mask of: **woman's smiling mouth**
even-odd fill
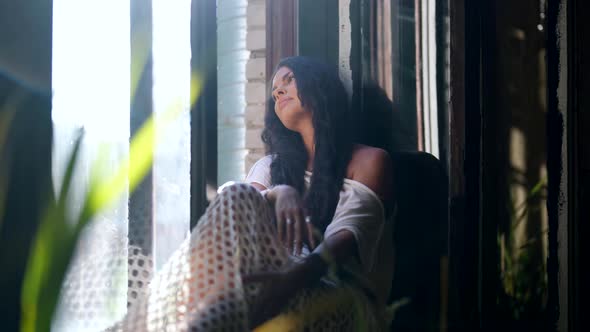
[[[282,109],[286,103],[292,100],[292,98],[282,98],[279,102],[279,109]]]

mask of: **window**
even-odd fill
[[[106,174],[114,172],[122,161],[128,157],[129,135],[129,61],[130,57],[129,36],[129,2],[116,0],[100,1],[54,0],[53,21],[53,110],[54,138],[53,161],[54,183],[59,183],[72,147],[76,131],[83,127],[85,134],[70,196],[71,214],[78,213],[90,178],[90,169],[100,153],[104,161],[101,169]],[[100,214],[81,239],[70,271],[65,282],[70,285],[71,292],[63,296],[53,323],[53,329],[64,331],[83,331],[92,326],[106,328],[118,317],[125,313],[127,297],[126,282],[127,266],[117,262],[126,262],[127,244],[127,194],[116,205]],[[91,325],[83,326],[79,315],[92,315]],[[112,258],[112,263],[96,257],[108,255]],[[103,24],[107,17],[110,24]]]
[[[125,313],[127,303],[135,294],[128,294],[127,284],[135,281],[136,274],[153,273],[150,260],[156,270],[160,268],[188,233],[190,220],[190,78],[191,74],[190,21],[190,0],[169,2],[156,0],[151,2],[109,0],[100,2],[69,0],[54,0],[53,23],[53,72],[54,174],[55,183],[59,183],[72,147],[73,137],[81,127],[84,131],[82,150],[76,172],[71,200],[74,214],[79,210],[92,172],[98,170],[105,176],[111,176],[128,157],[130,138],[149,116],[154,116],[156,129],[153,164],[149,175],[134,195],[124,194],[116,204],[96,217],[80,239],[74,260],[65,282],[66,286],[54,324],[55,330],[78,331],[109,326]],[[142,264],[127,258],[130,251],[140,247],[148,259]]]

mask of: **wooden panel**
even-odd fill
[[[449,108],[450,120],[449,150],[450,160],[449,177],[450,181],[449,202],[450,215],[449,230],[449,287],[450,291],[449,330],[475,330],[478,323],[478,240],[479,200],[479,144],[480,140],[479,63],[479,12],[476,4],[471,1],[458,0],[449,2],[450,20],[450,68],[450,104]]]
[[[392,90],[392,99],[397,119],[399,123],[399,130],[403,132],[404,138],[403,143],[400,142],[399,147],[405,150],[417,150],[418,144],[418,136],[416,80],[417,75],[416,68],[416,32],[415,5],[414,1],[402,0],[391,0],[391,42]]]
[[[297,53],[300,55],[311,56],[327,63],[337,65],[338,61],[338,52],[339,48],[338,39],[338,0],[324,0],[320,2],[316,0],[299,0],[298,11],[302,15],[298,15],[298,30]]]
[[[206,190],[208,183],[216,188],[217,156],[217,55],[216,0],[193,0],[191,4],[191,73],[201,75],[205,80],[201,94],[195,104],[191,106],[191,209],[190,213],[191,229],[195,226],[208,205]],[[191,81],[191,85],[196,83]]]
[[[590,93],[590,45],[586,42],[590,36],[590,22],[585,16],[583,1],[573,0],[568,3],[569,47],[569,60],[571,64],[569,75],[571,76],[568,99],[570,103],[568,121],[571,125],[569,135],[571,142],[570,146],[572,150],[571,160],[573,164],[572,171],[568,181],[571,186],[572,222],[569,239],[572,253],[572,262],[570,272],[572,276],[569,281],[571,297],[569,301],[570,310],[569,327],[570,331],[582,330],[584,326],[590,326],[590,316],[582,312],[583,303],[587,303],[590,296],[590,287],[587,282],[590,278],[590,273],[581,266],[587,262],[587,255],[590,250],[588,243],[590,214],[590,111]]]
[[[271,80],[276,66],[282,58],[297,55],[297,22],[298,16],[297,12],[298,4],[298,0],[266,0],[266,79],[268,83]]]
[[[567,331],[567,324],[559,324],[560,316],[567,317],[568,313],[567,301],[563,301],[564,296],[567,300],[567,273],[561,274],[568,269],[568,262],[567,257],[563,257],[562,253],[568,251],[567,242],[563,242],[564,238],[560,238],[560,234],[567,230],[566,225],[561,223],[564,210],[560,204],[565,194],[562,190],[563,161],[563,141],[565,133],[564,128],[565,120],[559,108],[559,95],[560,73],[567,73],[568,67],[561,67],[560,53],[563,51],[559,42],[559,31],[560,21],[559,17],[560,7],[566,1],[556,0],[547,2],[547,89],[548,93],[547,104],[547,157],[548,191],[547,201],[549,242],[547,266],[548,274],[548,280],[547,319],[552,322],[555,328],[559,327],[561,331]]]

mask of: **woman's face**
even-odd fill
[[[311,114],[305,111],[301,104],[298,94],[296,80],[291,69],[287,67],[281,67],[276,72],[272,82],[272,97],[275,102],[275,112],[285,127],[291,130],[297,130],[301,123],[301,120],[307,117],[311,120]]]

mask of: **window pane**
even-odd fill
[[[548,254],[547,171],[546,115],[547,111],[547,82],[545,0],[528,0],[516,3],[505,1],[498,1],[495,12],[497,36],[493,45],[495,61],[496,82],[493,93],[495,108],[491,110],[486,123],[496,123],[495,131],[486,138],[495,149],[484,155],[486,162],[496,175],[507,180],[499,183],[492,181],[483,188],[484,200],[497,200],[496,206],[506,207],[498,211],[500,218],[497,237],[501,288],[497,294],[498,312],[502,321],[516,322],[538,329],[547,311],[548,286],[547,264]]]
[[[153,169],[154,175],[154,186],[155,254],[156,270],[162,266],[186,236],[189,230],[190,218],[190,62],[191,53],[190,46],[190,0],[167,1],[163,0],[153,0],[153,102],[156,119],[157,135]],[[172,123],[162,122],[162,115],[166,112],[177,114]]]
[[[75,132],[80,128],[84,128],[85,134],[74,178],[70,201],[72,215],[79,211],[88,185],[91,168],[100,153],[103,161],[102,170],[105,174],[113,173],[128,154],[129,122],[129,2],[118,0],[91,1],[83,0],[53,0],[53,107],[52,114],[54,130],[53,173],[57,191],[65,169],[65,163],[72,149]],[[127,193],[116,204],[98,215],[83,235],[64,284],[64,291],[53,325],[55,331],[70,331],[98,330],[108,326],[126,311],[127,279]]]

